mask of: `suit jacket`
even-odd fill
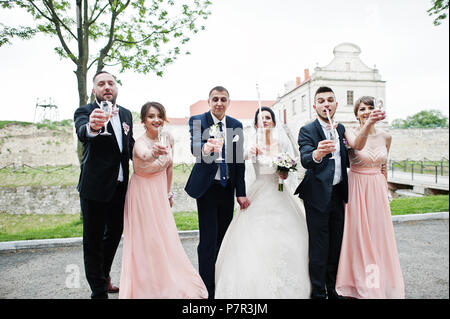
[[[108,131],[113,135],[109,136],[98,135],[94,137],[87,137],[87,124],[89,121],[89,115],[98,106],[96,102],[80,107],[75,111],[74,116],[75,127],[78,138],[83,144],[83,150],[82,161],[80,165],[80,173],[79,182],[77,187],[81,197],[85,199],[106,202],[111,201],[117,181],[120,167],[122,163],[125,190],[128,184],[129,170],[129,161],[132,156],[132,151],[134,144],[132,115],[130,111],[118,105],[122,136],[122,153],[120,151],[116,136],[110,122],[108,124]],[[128,131],[127,133],[125,127],[128,126]]]
[[[302,127],[301,128],[298,137],[298,141],[301,157],[301,162],[306,171],[304,178],[296,190],[294,194],[298,194],[304,201],[321,211],[325,211],[332,195],[335,162],[334,158],[330,160],[331,154],[327,154],[320,163],[314,162],[312,155],[313,151],[317,149],[319,142],[326,139],[324,132],[318,120],[316,120]],[[342,198],[346,203],[348,200],[348,186],[347,167],[349,167],[349,161],[347,151],[343,141],[345,131],[345,127],[339,123],[337,130],[339,134],[342,177],[341,183],[339,185]]]
[[[185,191],[193,198],[199,198],[206,192],[213,182],[219,166],[214,159],[218,157],[218,153],[213,156],[204,156],[201,151],[203,146],[209,137],[209,128],[215,123],[209,111],[200,115],[193,116],[189,119],[189,123],[191,140],[191,152],[196,157],[196,161],[185,187]],[[245,181],[244,182],[245,171],[245,167],[243,149],[243,144],[244,140],[242,123],[231,117],[225,116],[225,124],[227,131],[226,143],[225,145],[227,168],[229,179],[228,181],[236,192],[237,197],[246,196]]]

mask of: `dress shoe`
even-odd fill
[[[119,287],[115,286],[113,286],[111,282],[111,278],[109,277],[106,279],[107,283],[107,292],[110,293],[118,293],[119,291]]]

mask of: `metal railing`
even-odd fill
[[[426,178],[431,181],[430,177],[434,177],[433,179],[436,184],[442,179],[439,177],[446,177],[446,179],[448,184],[449,168],[449,161],[447,158],[443,158],[439,161],[433,161],[425,158],[422,160],[411,160],[407,159],[402,161],[395,161],[389,160],[388,165],[388,169],[391,174],[391,177],[396,177],[403,178],[407,177],[412,180],[421,179]]]

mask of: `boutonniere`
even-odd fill
[[[213,124],[213,125],[209,127],[209,132],[210,136],[213,136],[214,137],[218,135],[218,133],[220,130],[219,124]]]
[[[123,130],[125,135],[127,135],[129,131],[130,127],[129,126],[126,122],[123,122],[122,125]]]
[[[234,142],[238,142],[240,138],[239,135],[235,135],[232,141],[234,144]]]

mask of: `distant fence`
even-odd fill
[[[0,171],[2,170],[6,170],[15,173],[17,172],[22,173],[26,173],[34,170],[37,171],[41,172],[50,173],[69,168],[74,168],[75,166],[70,164],[61,166],[60,165],[56,166],[47,165],[45,166],[33,167],[29,165],[25,164],[17,165],[15,163],[11,163],[6,165],[2,167],[0,167]]]
[[[2,167],[0,167],[0,171],[5,170],[14,173],[29,173],[35,171],[46,173],[51,173],[70,168],[76,168],[79,166],[70,164],[68,165],[64,165],[52,166],[50,165],[35,167],[25,164],[18,165],[14,163],[10,163]],[[190,172],[193,167],[193,163],[178,163],[174,165],[174,169],[181,168],[182,172]],[[129,166],[132,166],[131,162]]]
[[[439,182],[438,181],[438,177],[446,176],[447,178],[449,175],[449,161],[447,158],[443,158],[439,161],[432,161],[425,158],[425,159],[418,161],[413,161],[408,159],[401,161],[394,161],[390,160],[388,163],[388,169],[391,173],[391,176],[394,177],[396,172],[401,172],[404,177],[406,172],[410,177],[412,181],[420,174],[421,176],[425,175],[429,175],[434,176],[435,183]]]

